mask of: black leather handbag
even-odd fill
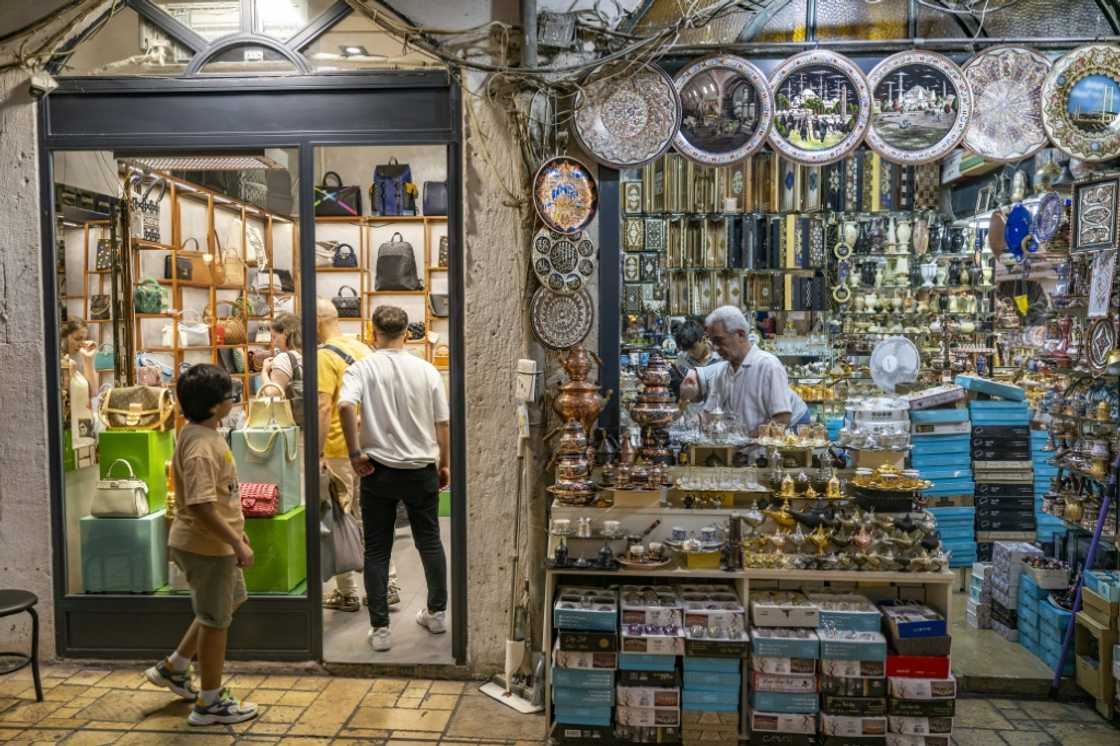
[[[323,176],[322,182],[314,188],[315,196],[314,212],[316,216],[333,216],[356,217],[362,215],[362,201],[361,188],[357,186],[344,186],[338,173],[329,170]],[[335,184],[328,183],[329,177],[333,177]]]
[[[439,318],[446,318],[449,314],[449,299],[447,294],[439,294],[433,293],[429,295],[429,303],[432,315]]]
[[[354,249],[351,245],[344,243],[340,243],[335,249],[332,261],[332,266],[336,268],[358,268],[358,258]]]
[[[340,318],[360,318],[361,314],[360,307],[360,295],[356,289],[348,285],[345,285],[340,288],[338,295],[330,299],[338,312]],[[349,289],[351,295],[344,295],[343,293]]]
[[[272,272],[278,280],[279,280],[282,292],[294,292],[295,288],[294,281],[291,271],[283,269],[273,269]]]
[[[169,255],[164,258],[164,279],[170,279],[174,278],[183,281],[191,281],[193,278],[193,271],[191,259],[187,257],[175,257],[174,268],[174,274],[172,268],[172,257]]]
[[[389,241],[382,244],[378,249],[375,270],[375,291],[415,291],[423,288],[423,283],[419,276],[413,248],[399,232],[395,232]]]
[[[429,181],[423,183],[423,214],[426,216],[446,216],[448,212],[448,206],[447,185],[446,181]]]

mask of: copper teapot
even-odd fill
[[[592,361],[601,366],[601,360],[593,353],[580,346],[576,346],[569,349],[561,361],[569,380],[559,386],[559,391],[552,404],[554,410],[564,421],[577,420],[583,425],[585,433],[590,434],[599,415],[605,407],[613,391],[608,391],[605,396],[600,393],[599,385],[587,381]]]

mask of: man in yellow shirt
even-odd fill
[[[358,510],[359,478],[352,468],[340,421],[338,403],[343,374],[349,366],[371,354],[370,348],[360,341],[341,334],[337,310],[329,300],[320,298],[316,301],[318,346],[317,357],[319,436],[318,448],[321,462],[336,475],[347,489],[339,498],[343,508],[355,514]],[[336,575],[336,589],[323,598],[323,607],[341,611],[358,612],[361,607],[357,574],[352,571]],[[394,570],[389,594],[391,603],[399,603],[399,589],[396,585]]]

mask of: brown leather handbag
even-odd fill
[[[245,278],[245,266],[237,250],[233,248],[222,248],[217,231],[211,231],[213,255],[213,265],[211,270],[214,284],[226,286],[240,286],[244,284]]]
[[[146,430],[165,431],[173,428],[175,411],[173,397],[169,388],[139,385],[133,386],[112,388],[101,397],[99,415],[106,427],[111,430]]]
[[[247,340],[247,332],[245,324],[245,309],[243,305],[229,301],[219,301],[214,305],[215,313],[211,315],[210,308],[206,309],[204,320],[213,326],[215,331],[215,343],[221,345],[238,345],[245,344]],[[228,313],[223,313],[223,307],[229,307]]]

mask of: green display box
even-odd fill
[[[254,564],[244,570],[247,591],[259,593],[287,593],[306,579],[307,568],[306,555],[305,507],[299,506],[287,512],[270,518],[246,518],[245,530],[255,555]]]
[[[83,587],[86,593],[152,593],[167,583],[168,568],[167,549],[167,527],[164,510],[158,510],[142,518],[101,518],[87,516],[80,519],[80,545]]]
[[[98,440],[100,454],[99,474],[103,479],[108,477],[108,471],[114,460],[123,459],[130,464],[136,476],[147,484],[149,509],[154,511],[167,505],[167,482],[166,469],[173,456],[174,442],[174,432],[109,430],[101,433]],[[126,476],[123,466],[118,466],[113,475],[119,478]]]

